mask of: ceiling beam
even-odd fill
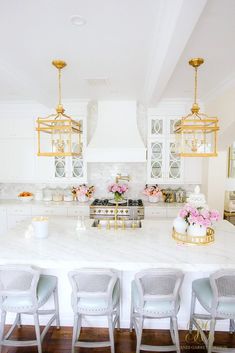
[[[205,7],[207,0],[199,0],[195,1],[183,0],[162,0],[161,7],[159,13],[149,60],[149,66],[146,77],[143,93],[143,101],[150,106],[156,104],[161,97],[186,45],[197,23],[199,18]]]

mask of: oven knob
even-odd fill
[[[123,213],[123,210],[120,210],[121,213]]]
[[[101,213],[101,210],[98,210],[98,213]]]
[[[96,213],[96,210],[92,211],[95,213]]]
[[[113,213],[113,210],[110,210],[110,213]]]
[[[105,210],[105,213],[108,213],[108,210]]]
[[[128,213],[128,210],[125,210],[126,213]]]

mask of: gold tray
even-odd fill
[[[214,234],[214,230],[211,228],[207,228],[207,232],[206,236],[190,236],[185,233],[184,234],[176,232],[174,228],[173,229],[172,234],[172,238],[178,242],[182,243],[186,243],[196,245],[207,245],[214,242],[215,239]]]

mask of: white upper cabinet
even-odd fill
[[[174,110],[174,107],[170,105],[160,109],[150,109],[148,116],[148,137],[147,170],[147,183],[152,184],[162,183],[163,184],[201,184],[202,180],[202,158],[184,157],[185,158],[179,156],[176,150],[176,144],[174,131],[176,122],[184,115],[184,107],[182,108],[178,106]],[[176,115],[171,113],[176,110]]]
[[[0,138],[0,164],[1,168],[0,177],[0,182],[57,182],[61,183],[66,182],[85,183],[87,179],[86,163],[82,157],[66,157],[62,158],[52,157],[37,157],[37,143],[36,122],[37,116],[41,115],[45,116],[48,114],[43,107],[32,103],[13,103],[11,104],[0,104],[0,117],[1,121]],[[77,103],[72,106],[72,115],[75,119],[82,120],[82,127],[83,133],[82,138],[83,148],[84,152],[86,148],[86,110],[87,102]],[[75,110],[78,113],[74,114]]]
[[[173,133],[174,131],[174,125],[177,120],[177,117],[150,116],[148,123],[148,151],[147,172],[148,176],[147,181],[149,183],[182,183],[183,179],[183,162],[181,158],[177,155],[176,150],[175,138]]]

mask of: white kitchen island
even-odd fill
[[[21,224],[1,237],[0,256],[0,263],[26,263],[41,267],[43,273],[54,274],[59,277],[59,290],[61,321],[62,325],[72,325],[72,311],[70,305],[70,286],[67,276],[68,271],[81,267],[111,267],[119,270],[122,290],[121,299],[121,327],[128,327],[129,323],[130,291],[130,285],[135,273],[142,269],[152,267],[172,267],[181,269],[186,273],[181,293],[182,302],[179,314],[179,328],[186,328],[188,323],[191,295],[191,283],[193,279],[203,277],[220,268],[235,268],[235,227],[227,221],[220,221],[216,227],[216,242],[207,246],[197,246],[179,245],[171,238],[172,222],[166,219],[158,220],[144,220],[140,229],[111,230],[101,229],[91,227],[93,220],[85,219],[86,230],[76,230],[77,219],[73,217],[50,217],[49,237],[45,239],[36,239],[30,230],[30,221]],[[106,322],[100,318],[95,318],[91,323],[90,319],[83,323],[87,325],[106,326]],[[147,327],[168,327],[165,319],[157,323],[153,321],[146,322]],[[218,328],[224,329],[228,326],[221,322]],[[25,322],[29,323],[31,319],[27,318]]]

